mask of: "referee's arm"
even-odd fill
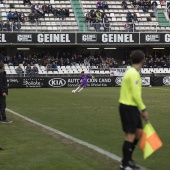
[[[134,75],[133,77],[132,75],[131,82],[132,94],[133,98],[136,103],[138,107],[141,111],[145,111],[146,109],[146,107],[144,103],[143,102],[141,94],[142,92],[141,93],[142,88],[141,87],[140,80]]]

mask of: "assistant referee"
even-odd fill
[[[140,169],[134,162],[132,159],[132,154],[142,134],[142,122],[141,117],[145,120],[149,119],[148,118],[148,114],[146,111],[146,107],[142,99],[142,82],[140,74],[140,71],[145,61],[144,54],[141,50],[136,50],[131,53],[131,59],[132,67],[127,70],[124,76],[121,87],[120,93],[120,97],[119,101],[120,105],[119,108],[120,114],[123,130],[125,134],[125,137],[123,145],[123,158],[120,167],[121,170],[136,170]]]

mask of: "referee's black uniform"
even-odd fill
[[[4,64],[2,63],[0,63],[0,105],[1,119],[2,123],[10,123],[13,121],[8,121],[6,115],[6,110],[5,112],[6,106],[6,97],[8,94],[8,86],[7,82],[6,73],[4,70]]]

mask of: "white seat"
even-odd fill
[[[6,17],[7,16],[6,12],[2,12],[1,14],[2,18],[3,16]]]
[[[64,70],[67,68],[65,66],[61,66],[61,69]]]
[[[102,70],[101,69],[100,74],[105,74],[104,70]]]
[[[89,70],[90,74],[94,74],[95,73],[94,70],[90,70],[90,72]]]
[[[69,73],[68,70],[63,70],[64,75],[65,74],[68,74]]]
[[[100,73],[99,70],[95,70],[95,74],[99,74]]]
[[[78,69],[82,68],[78,65],[78,66],[75,67]]]
[[[82,68],[79,68],[78,71],[80,73],[83,71]]]
[[[11,70],[11,74],[17,74],[15,70]]]
[[[10,71],[11,70],[15,70],[15,67],[13,66],[9,66]],[[16,69],[18,67],[17,65]]]
[[[76,68],[75,66],[71,66],[72,71],[73,69],[77,69]]]
[[[106,74],[110,74],[110,71],[106,70],[105,73]]]
[[[74,73],[73,70],[69,70],[68,72],[69,74],[73,74]]]
[[[78,70],[73,70],[74,75],[75,74],[78,74],[79,73]]]
[[[66,66],[66,69],[69,70],[72,68],[70,66]]]
[[[112,21],[117,21],[116,18],[115,19],[113,16]]]
[[[42,70],[39,70],[39,74],[43,74]]]
[[[6,74],[11,74],[11,71],[10,70],[6,70]]]

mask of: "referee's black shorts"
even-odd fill
[[[123,130],[126,133],[135,133],[136,131],[136,129],[140,129],[144,128],[142,126],[142,122],[141,118],[140,113],[137,107],[133,106],[123,105],[125,104],[120,104],[119,109],[121,119]]]

